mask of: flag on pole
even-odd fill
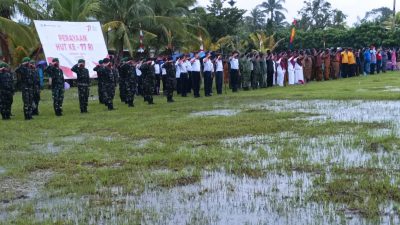
[[[204,51],[204,47],[203,40],[201,35],[201,33],[199,37],[200,43],[200,49],[198,50],[203,51]]]
[[[293,43],[295,38],[296,32],[296,26],[297,22],[295,19],[292,24],[293,25],[290,38],[290,47],[292,50],[293,46]]]
[[[141,28],[141,24],[139,24],[140,28],[140,33],[139,38],[140,46],[138,50],[138,52],[143,53],[144,51],[144,46],[143,42],[144,36],[143,32]]]

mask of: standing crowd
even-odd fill
[[[160,95],[161,91],[169,103],[174,102],[173,96],[174,90],[183,97],[187,97],[191,92],[196,99],[200,97],[201,82],[204,88],[204,96],[209,97],[213,96],[213,84],[215,79],[216,90],[218,95],[223,94],[223,89],[229,87],[234,93],[241,89],[246,90],[291,85],[302,85],[308,82],[345,78],[362,75],[385,73],[387,69],[395,70],[400,69],[398,65],[399,53],[394,49],[377,49],[372,46],[368,48],[355,50],[348,48],[326,49],[322,50],[312,49],[275,53],[268,51],[264,53],[252,52],[241,54],[235,50],[230,56],[209,52],[199,52],[192,54],[182,54],[175,57],[160,56],[156,58],[136,59],[128,57],[122,58],[120,63],[116,65],[108,58],[99,61],[94,70],[97,74],[99,103],[105,105],[108,110],[114,110],[114,99],[117,86],[119,86],[119,98],[129,107],[134,107],[135,96],[143,96],[144,101],[150,104],[154,104],[153,95]],[[39,74],[34,62],[26,56],[15,71],[19,75],[21,85],[24,116],[26,120],[31,120],[35,115],[39,115],[40,92],[41,88]],[[55,116],[63,116],[64,87],[65,83],[63,72],[60,68],[60,61],[55,57],[43,72],[48,75],[51,86]],[[14,89],[14,77],[8,65],[0,61],[0,110],[3,120],[11,119],[11,108],[13,101]],[[77,82],[80,109],[80,113],[87,113],[91,81],[88,70],[85,66],[85,60],[79,59],[76,65],[70,69],[77,74]]]

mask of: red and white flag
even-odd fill
[[[138,50],[138,52],[143,53],[144,51],[144,46],[143,42],[144,36],[142,29],[141,29],[140,30],[140,34],[139,38],[140,46]],[[140,24],[140,29],[141,27],[141,26]]]

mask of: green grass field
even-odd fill
[[[80,114],[76,88],[66,91],[63,117],[55,117],[52,107],[51,93],[47,90],[42,92],[40,115],[31,121],[23,121],[21,93],[14,96],[12,121],[0,121],[0,224],[400,224],[400,170],[399,145],[400,73],[392,72],[387,74],[311,83],[304,86],[264,89],[199,98],[177,96],[173,104],[166,103],[166,97],[155,97],[155,105],[146,105],[141,98],[137,98],[134,109],[119,102],[118,92],[114,101],[116,111],[109,111],[96,100],[97,90],[92,86],[88,114]]]

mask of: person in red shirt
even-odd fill
[[[379,74],[382,68],[382,59],[381,50],[378,50],[377,54],[376,55],[377,62],[376,64],[377,70],[377,74]]]

